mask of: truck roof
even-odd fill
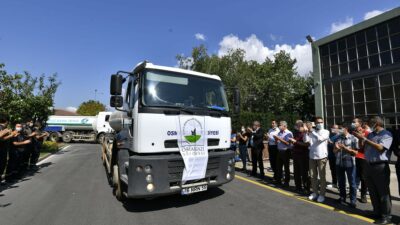
[[[194,71],[190,70],[183,69],[175,67],[171,67],[155,65],[151,63],[147,62],[146,61],[144,69],[152,69],[168,71],[173,72],[186,74],[204,77],[217,80],[221,80],[219,76],[217,75],[212,75],[204,73]],[[136,71],[138,67],[144,66],[143,65],[144,62],[140,62],[142,63],[137,64],[134,69],[133,71]]]

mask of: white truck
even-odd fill
[[[46,123],[47,125],[44,130],[50,133],[49,139],[56,142],[61,139],[64,142],[68,143],[72,141],[78,141],[93,142],[97,141],[102,143],[105,134],[112,132],[112,128],[110,126],[108,121],[112,112],[101,112],[96,116],[58,116],[54,115],[49,117]]]
[[[230,113],[223,84],[218,76],[170,67],[158,66],[145,61],[137,65],[132,72],[121,71],[111,76],[110,92],[111,96],[110,105],[118,110],[110,116],[110,125],[115,131],[115,135],[107,137],[102,149],[102,159],[117,199],[122,200],[129,198],[149,198],[177,193],[184,195],[205,191],[209,188],[218,186],[231,181],[234,177],[234,153],[228,149],[230,145],[231,123]],[[239,111],[239,93],[237,89],[233,93],[234,99],[235,112]],[[121,96],[123,82],[126,86],[126,96]]]

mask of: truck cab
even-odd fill
[[[125,77],[119,74],[113,75],[111,79],[110,92],[111,96],[110,105],[118,110],[110,116],[110,125],[115,131],[115,135],[103,144],[103,159],[111,178],[117,198],[144,198],[177,193],[186,194],[207,190],[208,188],[218,186],[231,181],[234,177],[234,152],[228,150],[230,146],[231,120],[229,108],[223,84],[218,76],[170,67],[159,66],[146,62],[137,65],[134,70]],[[125,93],[122,93],[122,83],[125,83]],[[188,150],[192,151],[191,155],[187,157]],[[188,175],[190,169],[193,173]]]
[[[113,130],[110,125],[109,122],[110,117],[112,113],[110,112],[99,112],[96,116],[92,124],[92,127],[96,134],[96,139],[98,143],[102,144],[104,139],[105,135],[113,132]]]

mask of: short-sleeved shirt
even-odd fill
[[[247,137],[247,139],[245,142],[241,137],[240,139],[240,135],[239,137],[238,135],[239,145],[246,145],[249,140],[251,135],[247,132],[243,133],[242,134],[243,137]]]
[[[36,136],[40,136],[44,133],[38,128],[36,127],[31,130],[37,134],[33,137],[35,138],[32,138],[32,141],[37,144],[38,143],[42,143],[44,140],[44,138],[38,139],[37,140]]]
[[[307,146],[301,145],[302,142],[304,145],[304,140],[303,142],[304,136],[305,134],[302,132],[296,131],[298,132],[294,132],[293,135],[295,137],[293,137],[296,141],[293,146],[292,151],[293,149],[293,153],[304,154],[309,154],[309,150]]]
[[[372,163],[381,162],[387,162],[390,158],[390,152],[389,150],[391,146],[393,140],[393,136],[390,132],[386,130],[383,130],[378,133],[374,131],[369,134],[367,138],[372,141],[381,145],[384,147],[384,151],[381,153],[376,149],[370,145],[366,143],[364,149],[365,158],[368,162]]]
[[[275,127],[277,128],[270,128],[268,131],[268,144],[271,145],[277,145],[277,144],[273,136],[278,134],[280,132],[279,128]]]
[[[293,136],[292,132],[286,129],[286,130],[278,132],[277,136],[284,140],[288,142],[290,138],[293,138]],[[279,141],[278,140],[278,144],[277,146],[278,150],[283,151],[287,150],[287,149],[291,148],[291,145],[286,145],[283,143]]]
[[[347,168],[355,166],[355,156],[354,156],[349,153],[342,150],[339,150],[336,154],[336,165],[338,166]],[[354,150],[358,150],[359,148],[359,141],[354,135],[348,134],[349,135],[345,136],[340,135],[338,138],[335,143],[340,143],[347,147],[349,147]]]
[[[28,139],[24,134],[21,134],[17,135],[18,136],[12,138],[11,140],[12,144],[14,142],[22,142]],[[20,152],[23,152],[25,150],[26,146],[27,145],[23,145],[15,146],[17,145],[12,145],[12,147],[15,151],[16,150]]]
[[[9,141],[7,140],[3,140],[1,137],[0,139],[0,151],[8,149],[9,145]],[[0,125],[0,131],[4,130],[7,128],[2,125]]]

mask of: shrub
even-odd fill
[[[49,141],[45,141],[42,146],[41,152],[46,152],[53,153],[58,151],[59,149],[59,147],[57,143]]]
[[[279,123],[280,120],[285,120],[288,124],[288,128],[291,129],[294,127],[294,124],[297,119],[301,119],[301,116],[291,113],[287,113],[283,114],[275,115],[271,113],[263,113],[249,112],[243,111],[245,112],[241,112],[239,116],[233,116],[232,119],[232,129],[240,129],[241,125],[250,126],[252,125],[253,121],[258,120],[256,121],[260,121],[261,124],[264,129],[270,128],[271,124],[271,120],[275,120]]]

